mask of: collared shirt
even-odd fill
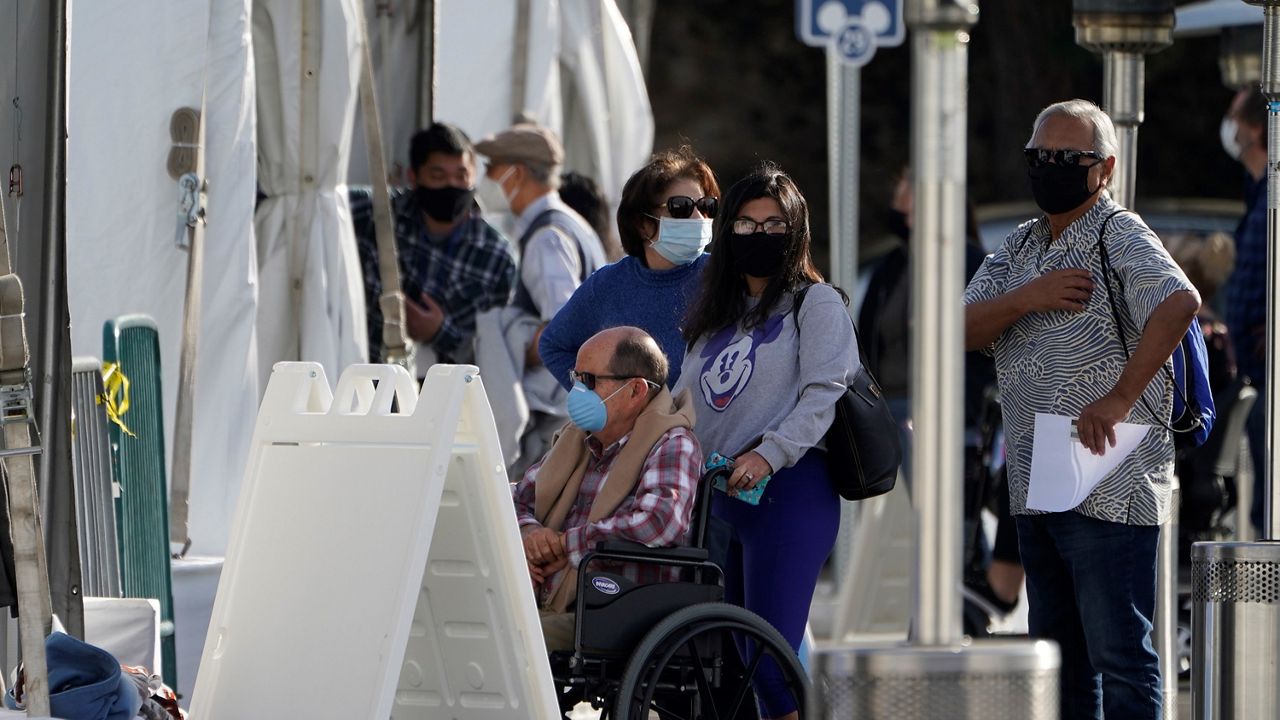
[[[515,230],[515,237],[520,238],[533,221],[547,209],[564,211],[571,220],[572,227],[550,225],[537,231],[524,246],[519,268],[520,277],[538,310],[541,322],[549,322],[569,300],[584,278],[606,263],[601,240],[582,218],[560,199],[558,192],[552,191],[532,202],[519,216]],[[564,404],[566,393],[559,383],[544,366],[539,365],[525,370],[522,384],[530,410],[556,416],[565,416]]]
[[[1236,266],[1226,286],[1226,320],[1235,349],[1238,372],[1257,381],[1265,380],[1265,357],[1258,353],[1258,346],[1265,340],[1267,249],[1267,177],[1256,180],[1246,176],[1246,211],[1235,231],[1236,253]]]
[[[571,566],[578,567],[584,554],[604,540],[626,540],[654,547],[683,545],[687,543],[694,501],[702,467],[702,450],[690,429],[674,428],[661,437],[647,456],[634,491],[611,515],[596,522],[588,522],[591,508],[619,452],[631,438],[629,434],[606,448],[591,436],[585,440],[590,456],[578,496],[564,523],[565,543]],[[540,526],[535,516],[535,482],[544,458],[528,469],[522,479],[512,487],[517,517],[521,529]],[[673,569],[647,564],[601,565],[597,568],[617,572],[636,582],[647,583],[673,579]],[[543,591],[557,586],[558,574],[544,584]]]
[[[1090,270],[1096,286],[1083,312],[1056,311],[1028,313],[1004,331],[993,345],[1005,424],[1011,509],[1016,514],[1030,514],[1026,502],[1032,457],[1035,412],[1077,417],[1083,408],[1111,391],[1127,363],[1110,305],[1098,247],[1099,231],[1105,218],[1120,207],[1106,195],[1052,243],[1046,220],[1029,221],[1016,229],[986,261],[965,290],[966,305],[990,300],[1016,289],[1055,269],[1082,268]],[[1075,511],[1102,520],[1137,525],[1157,525],[1168,516],[1174,451],[1171,433],[1166,429],[1172,410],[1172,388],[1169,372],[1159,370],[1129,415],[1128,422],[1152,426],[1143,441],[1093,491]],[[1112,272],[1109,285],[1115,292],[1130,356],[1134,351],[1151,314],[1170,294],[1193,288],[1154,233],[1132,212],[1112,217],[1104,239]]]
[[[437,354],[440,362],[470,362],[472,357],[471,341],[475,332],[475,317],[478,312],[508,304],[514,288],[516,271],[515,253],[506,238],[477,214],[468,217],[445,236],[435,237],[429,234],[411,193],[399,193],[393,200],[397,247],[403,289],[410,300],[418,301],[418,293],[425,292],[440,304],[445,314],[444,321],[430,346]],[[382,314],[379,301],[382,290],[373,220],[371,195],[368,191],[352,190],[351,195],[352,214],[365,282],[371,361],[379,362],[382,348]]]

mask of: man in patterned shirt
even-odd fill
[[[673,399],[667,388],[668,361],[655,340],[637,327],[618,327],[602,331],[588,340],[578,352],[569,404],[570,425],[566,425],[545,457],[530,467],[512,491],[531,577],[538,593],[544,636],[549,649],[573,649],[574,625],[572,606],[576,589],[576,572],[583,555],[603,540],[626,540],[654,547],[681,545],[687,540],[695,494],[702,467],[702,451],[692,432],[694,416],[687,392]],[[608,569],[635,583],[659,581],[664,576],[653,565],[593,566],[592,569]]]
[[[1045,216],[1019,226],[985,262],[966,289],[966,350],[984,349],[995,356],[1007,435],[1008,479],[1028,588],[1031,635],[1056,640],[1062,651],[1062,718],[1137,718],[1158,719],[1162,703],[1159,664],[1150,639],[1155,600],[1157,528],[1168,516],[1174,450],[1169,425],[1172,403],[1170,359],[1199,307],[1199,296],[1151,230],[1134,213],[1122,211],[1106,191],[1116,163],[1117,139],[1111,119],[1091,102],[1074,100],[1048,106],[1037,118],[1025,151],[1033,195]],[[1073,511],[1045,513],[1027,507],[1036,412],[1077,417],[1079,441],[1092,453],[1102,455],[1115,446],[1115,424],[1125,421],[1151,426],[1142,442]],[[1100,237],[1107,255],[1110,282],[1104,282]],[[1111,288],[1122,327],[1118,329],[1107,289]]]
[[[412,136],[410,147],[412,192],[400,194],[393,201],[398,256],[405,296],[406,331],[418,345],[417,367],[420,378],[434,362],[465,363],[473,359],[472,342],[476,313],[508,304],[515,285],[516,261],[510,243],[481,217],[474,204],[476,177],[475,152],[467,136],[458,127],[438,122]],[[353,201],[353,214],[364,272],[372,361],[380,359],[372,348],[382,348],[382,315],[377,301],[382,292],[371,213],[361,213],[361,204]]]

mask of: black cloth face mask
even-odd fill
[[[1078,208],[1098,191],[1088,189],[1088,173],[1092,166],[1072,165],[1062,165],[1052,163],[1036,168],[1028,168],[1028,177],[1035,202],[1045,212],[1052,215],[1065,213]]]
[[[891,209],[886,214],[885,218],[889,231],[894,235],[904,241],[908,241],[910,234],[910,229],[907,223],[907,217],[905,213],[899,210]]]
[[[428,188],[419,186],[414,189],[414,201],[422,211],[435,221],[445,223],[452,222],[465,213],[469,211],[474,201],[475,188],[460,188],[452,186],[447,186],[439,188]]]
[[[785,258],[788,236],[784,234],[769,234],[762,231],[744,235],[735,233],[730,235],[729,256],[734,269],[738,272],[755,277],[764,278],[775,276],[781,269]]]

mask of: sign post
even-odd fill
[[[877,48],[900,45],[905,35],[901,0],[796,0],[796,28],[799,39],[809,46],[825,48],[827,56],[827,87],[829,174],[829,282],[851,291],[858,283],[858,244],[860,137],[860,71],[873,57]],[[850,550],[854,508],[846,505],[842,512],[840,539],[836,549],[837,580],[842,581]]]
[[[827,49],[827,85],[830,219],[829,250],[830,281],[849,290],[857,284],[858,258],[858,174],[860,151],[860,68],[872,59],[877,48],[900,45],[905,35],[901,0],[797,0],[797,35],[806,45]]]

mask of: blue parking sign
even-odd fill
[[[797,34],[804,43],[817,47],[834,46],[847,64],[862,65],[871,59],[877,47],[894,46],[901,44],[905,36],[905,31],[901,0],[797,0]]]

